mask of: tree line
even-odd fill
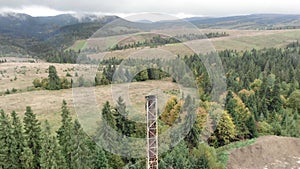
[[[180,43],[186,41],[201,39],[214,38],[219,37],[228,36],[230,35],[225,32],[220,32],[222,33],[216,32],[209,32],[211,33],[197,34],[189,34],[177,35],[174,37],[166,37],[159,35],[155,36],[148,40],[149,39],[147,39],[143,41],[138,41],[136,42],[123,45],[117,44],[110,48],[109,50],[111,51],[128,49],[131,48],[146,47],[148,46],[152,48],[168,44]]]
[[[108,159],[105,152],[94,143],[83,131],[78,120],[73,121],[71,117],[65,100],[62,105],[61,121],[61,125],[56,134],[52,133],[49,123],[46,121],[43,127],[30,107],[27,107],[22,122],[15,111],[8,115],[2,110],[0,112],[0,143],[1,147],[0,154],[0,168],[7,169],[30,169],[37,168],[35,169],[64,168],[76,169],[79,168],[108,168]]]

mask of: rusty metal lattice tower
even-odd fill
[[[147,122],[147,169],[158,169],[158,135],[157,116],[157,99],[155,95],[151,95],[144,97],[146,98],[146,102]]]

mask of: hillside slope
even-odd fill
[[[256,143],[249,146],[233,150],[230,154],[229,160],[227,166],[228,169],[283,169],[292,168],[296,169],[300,168],[300,139],[298,138],[283,137],[275,136],[264,136],[257,139]]]
[[[200,28],[217,28],[238,29],[290,29],[299,28],[300,24],[300,15],[282,14],[254,14],[250,15],[233,16],[221,17],[214,18],[210,17],[202,17],[188,18],[185,20],[189,21],[194,24]]]

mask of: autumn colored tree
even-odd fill
[[[226,111],[221,112],[221,116],[216,128],[213,134],[209,139],[210,146],[211,145],[215,147],[219,147],[228,144],[236,138],[237,134],[236,128],[231,117],[230,116]]]
[[[180,114],[180,112],[183,102],[178,100],[177,99],[175,96],[172,96],[167,102],[165,107],[160,117],[162,121],[166,124],[170,126],[172,126],[177,119],[179,118]]]

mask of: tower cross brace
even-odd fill
[[[158,135],[157,116],[157,97],[154,95],[150,95],[145,97],[146,99],[146,105],[147,125],[147,169],[158,169]]]

